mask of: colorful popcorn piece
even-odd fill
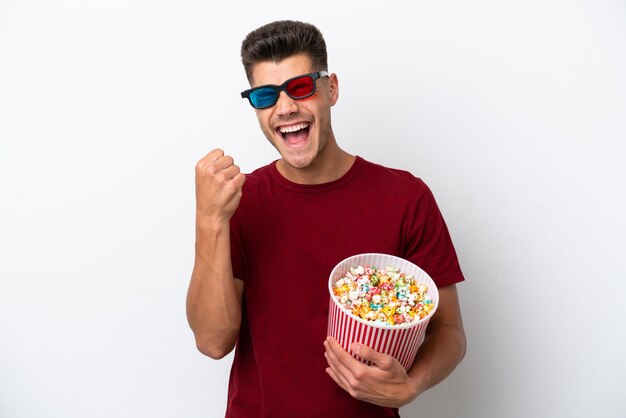
[[[427,316],[434,308],[434,303],[427,293],[429,288],[425,285],[415,281],[412,275],[407,275],[390,265],[380,269],[374,266],[359,266],[351,267],[345,275],[334,283],[333,292],[341,304],[355,316],[367,321],[387,325],[397,325],[417,322]]]

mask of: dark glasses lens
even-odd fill
[[[259,109],[267,108],[273,106],[278,100],[280,91],[285,91],[287,95],[293,99],[303,99],[312,96],[316,90],[316,80],[321,77],[328,76],[327,71],[321,71],[295,77],[288,80],[280,86],[274,85],[266,85],[247,90],[241,93],[242,98],[247,98],[253,107]]]

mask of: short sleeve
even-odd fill
[[[421,179],[417,179],[417,186],[413,204],[407,217],[404,228],[405,234],[405,258],[417,265],[429,274],[439,288],[454,284],[463,281],[464,279],[448,229],[431,190]]]

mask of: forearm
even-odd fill
[[[464,357],[466,349],[466,340],[462,325],[457,326],[453,325],[441,325],[428,334],[420,348],[412,367],[407,373],[415,381],[415,397],[444,380],[458,365]]]
[[[195,261],[187,298],[187,313],[188,321],[194,333],[198,349],[205,354],[213,358],[221,358],[233,349],[236,341],[241,321],[241,290],[233,277],[230,255],[230,247],[229,228],[227,223],[220,225],[204,225],[198,224],[196,234]]]

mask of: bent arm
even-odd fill
[[[224,155],[223,150],[215,149],[210,152],[196,164],[196,234],[195,261],[187,296],[186,307],[188,322],[193,331],[198,349],[207,356],[217,359],[223,357],[231,351],[235,345],[240,327],[243,286],[243,281],[233,278],[230,249],[230,220],[240,202],[245,176],[234,163],[232,157]]]
[[[215,359],[221,358],[228,354],[235,346],[241,322],[241,308],[243,288],[243,281],[233,277],[230,255],[230,248],[229,227],[225,225],[203,229],[198,226],[195,255],[195,261],[188,293],[186,306],[189,325],[193,331],[198,349],[204,354]]]

